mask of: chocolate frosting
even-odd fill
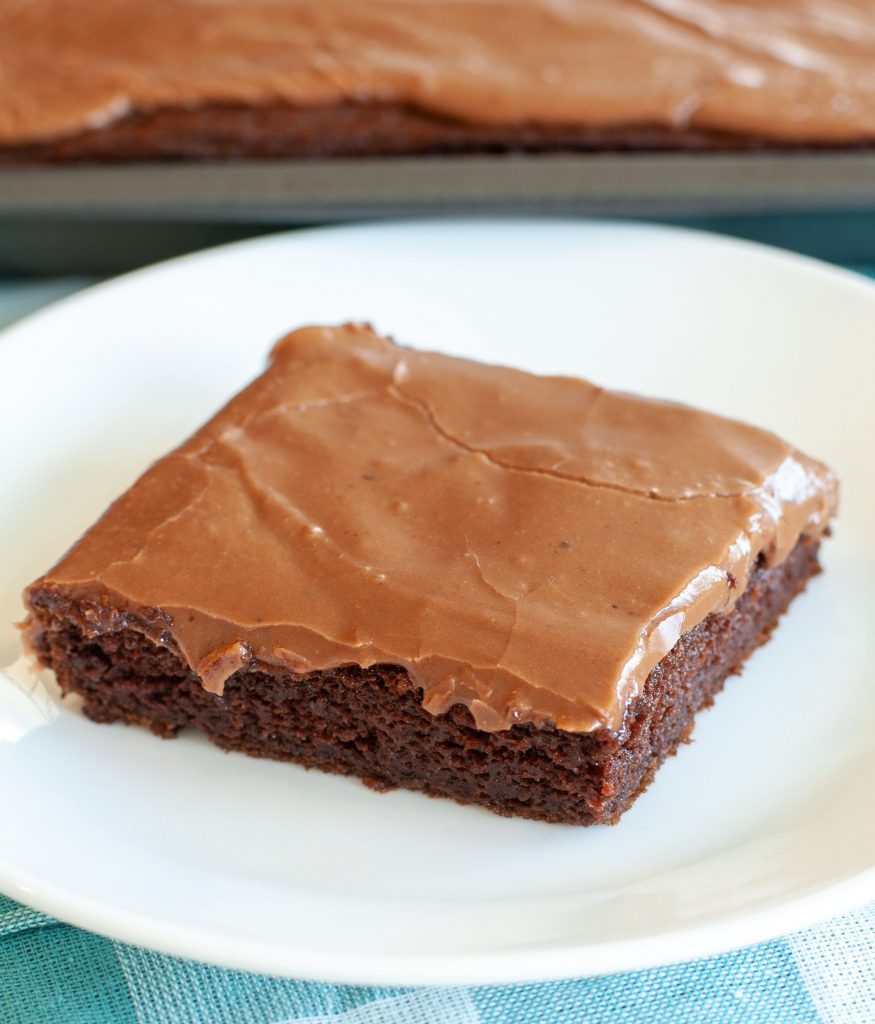
[[[423,690],[424,707],[435,714],[464,703],[481,729],[498,730],[519,722],[551,722],[571,732],[621,726],[625,708],[653,667],[685,632],[709,615],[732,607],[760,554],[769,565],[782,561],[802,534],[820,535],[836,507],[836,482],[830,470],[762,430],[682,406],[604,390],[579,379],[548,377],[400,347],[360,325],[297,330],[275,346],[268,370],[181,447],[152,466],[47,575],[31,586],[93,601],[90,617],[94,633],[119,627],[119,611],[142,624],[161,609],[160,638],[177,645],[208,689],[220,694],[227,676],[253,660],[305,672],[350,664],[403,665]]]
[[[60,137],[113,122],[132,112],[220,103],[320,105],[351,101],[407,104],[441,116],[481,123],[645,124],[714,130],[785,140],[840,142],[875,138],[875,22],[871,0],[367,0],[105,0],[87,5],[71,0],[0,0],[0,143],[17,144]]]

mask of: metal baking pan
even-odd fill
[[[677,221],[702,220],[718,228],[728,217],[749,225],[746,234],[786,243],[769,232],[786,232],[788,214],[801,225],[789,245],[826,256],[847,261],[875,261],[875,152],[651,153],[378,158],[28,167],[10,166],[0,169],[0,272],[109,272],[204,245],[277,227],[399,216],[490,214],[495,213],[620,216]]]

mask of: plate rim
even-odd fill
[[[875,899],[875,866],[793,900],[767,906],[759,910],[724,914],[707,925],[656,932],[640,937],[595,944],[567,944],[562,946],[497,952],[406,956],[400,955],[330,954],[248,939],[245,944],[192,927],[169,924],[136,912],[122,911],[54,885],[29,881],[27,874],[12,872],[0,861],[0,889],[11,897],[64,923],[90,931],[108,939],[215,966],[299,980],[339,984],[387,986],[481,985],[527,983],[593,977],[656,968],[705,958],[774,940],[852,911]],[[42,885],[42,895],[34,886]]]
[[[823,259],[770,244],[711,230],[642,219],[587,216],[500,215],[464,216],[381,217],[359,222],[296,227],[266,233],[202,248],[109,276],[52,301],[0,329],[0,346],[18,343],[17,335],[30,328],[33,322],[92,297],[94,293],[108,290],[159,270],[176,267],[240,249],[283,244],[293,239],[336,234],[364,234],[385,229],[420,230],[438,228],[451,230],[503,226],[606,228],[622,232],[646,232],[667,237],[693,238],[707,245],[744,252],[830,277],[838,284],[870,294],[875,290],[875,280],[858,270],[829,262]]]

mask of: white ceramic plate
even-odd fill
[[[94,725],[66,706],[57,713],[7,679],[0,692],[0,888],[24,902],[100,933],[193,958],[265,972],[362,983],[457,983],[544,978],[640,967],[721,950],[792,929],[875,896],[873,614],[875,595],[873,443],[875,439],[875,287],[854,276],[775,251],[693,233],[630,225],[527,221],[381,225],[283,235],[217,249],[139,272],[68,299],[9,330],[0,344],[2,474],[0,622],[20,617],[19,594],[152,459],[182,439],[261,367],[272,339],[302,323],[368,320],[406,342],[544,371],[579,373],[616,387],[684,400],[772,428],[832,463],[844,480],[842,515],[825,553],[827,572],[799,599],[773,639],[700,720],[694,737],[617,827],[582,829],[513,820],[404,792],[379,795],[350,780],[222,753],[195,735],[165,743],[138,729]],[[2,626],[0,664],[17,657],[17,633]]]

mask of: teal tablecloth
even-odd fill
[[[0,1024],[316,1024],[814,1024],[875,1024],[875,904],[805,932],[724,955],[663,968],[592,979],[515,986],[441,989],[378,989],[282,980],[215,968],[124,945],[60,923],[0,896]],[[63,280],[39,283],[0,281],[0,326],[85,283]]]

